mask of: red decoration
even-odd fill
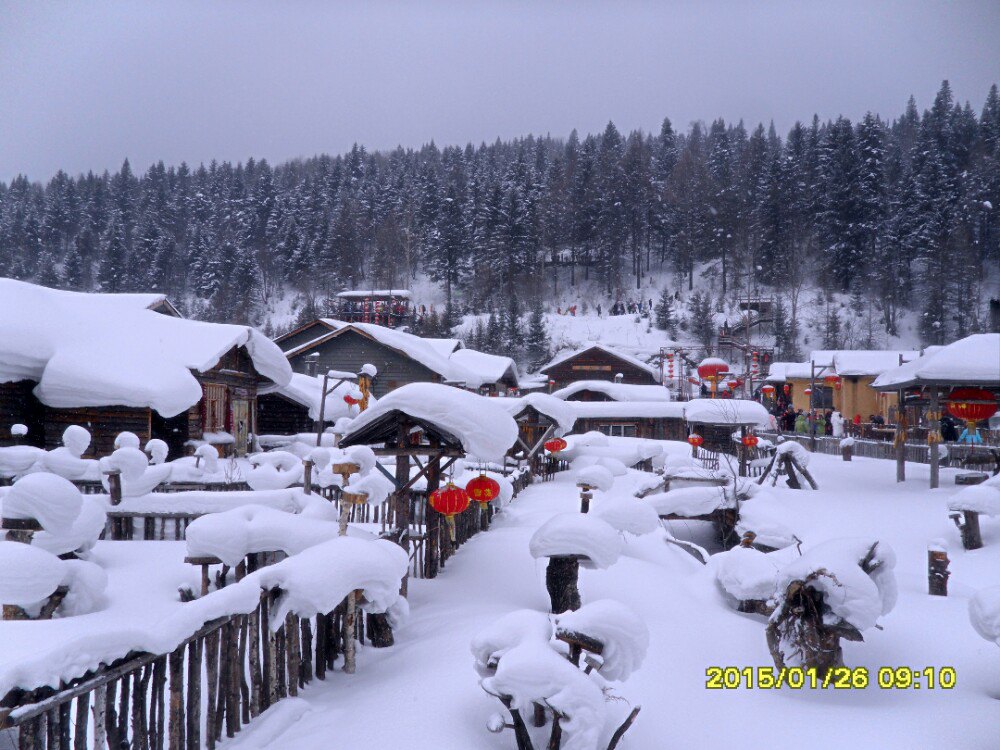
[[[352,406],[360,403],[361,399],[356,398],[349,393],[344,395],[343,399],[345,403]]]
[[[550,453],[555,453],[564,450],[568,447],[568,442],[561,438],[555,438],[544,443],[544,449]]]
[[[464,512],[469,506],[470,498],[466,491],[450,482],[443,487],[431,493],[429,501],[432,508],[443,515],[450,518],[457,514]]]
[[[737,388],[743,383],[738,379],[730,379],[727,384],[731,390],[735,390]]]
[[[729,365],[723,361],[718,359],[710,358],[699,364],[697,370],[698,374],[703,380],[714,381],[721,380],[722,376],[729,372]]]
[[[783,392],[786,396],[790,394],[791,390],[791,385],[787,384],[783,384]]]
[[[752,434],[742,437],[742,443],[743,445],[749,448],[753,448],[758,444],[759,440],[757,436]]]
[[[832,374],[824,377],[824,382],[828,387],[832,387],[838,391],[841,387],[841,379],[838,375]]]
[[[773,397],[776,391],[774,385],[766,384],[761,387],[761,391],[765,396],[769,398]]]
[[[696,433],[693,433],[688,437],[687,442],[695,448],[699,447],[703,444],[704,440],[702,436]]]
[[[812,394],[812,390],[810,387],[806,387],[803,392],[806,396],[810,396]]]
[[[972,428],[976,422],[987,420],[998,411],[997,396],[985,389],[970,387],[964,387],[953,390],[947,397],[947,411],[957,418],[965,420]]]
[[[480,503],[481,507],[485,507],[486,504],[500,495],[500,486],[497,481],[483,474],[469,482],[466,487],[466,491],[472,501]]]

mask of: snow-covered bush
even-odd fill
[[[83,505],[82,495],[72,483],[60,476],[46,473],[37,473],[27,475],[16,481],[3,500],[3,517],[14,519],[36,519],[44,530],[56,535],[70,533]]]
[[[816,668],[821,675],[830,668],[844,665],[840,639],[863,641],[862,631],[874,627],[879,619],[894,607],[897,595],[894,572],[895,554],[888,545],[871,539],[849,538],[832,540],[815,546],[780,570],[776,581],[775,607],[767,628],[767,641],[777,667],[796,665]]]
[[[563,750],[596,750],[607,745],[609,739],[622,722],[622,715],[626,701],[615,695],[606,681],[622,681],[641,666],[648,648],[649,636],[647,627],[632,610],[617,601],[601,600],[551,619],[530,610],[515,611],[490,624],[473,639],[471,646],[482,689],[499,699],[509,712],[520,748],[541,746]],[[537,706],[543,707],[552,718],[552,726],[529,727],[522,716]],[[495,733],[509,725],[501,715],[488,719],[487,728]],[[639,709],[634,709],[625,722],[630,724]],[[581,664],[582,651],[589,652],[586,661]]]

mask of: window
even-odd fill
[[[598,430],[605,435],[619,437],[637,437],[637,429],[635,424],[627,423],[629,424],[598,424]]]

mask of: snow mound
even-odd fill
[[[385,501],[395,490],[393,482],[379,472],[372,471],[364,475],[352,475],[348,484],[344,489],[353,493],[367,495],[366,503],[373,505],[378,505]]]
[[[510,397],[496,400],[497,405],[502,408],[515,418],[529,407],[546,416],[556,423],[557,428],[554,434],[558,437],[562,437],[571,431],[576,421],[576,415],[572,407],[553,395],[542,393],[529,393],[520,397]]]
[[[660,520],[655,510],[648,504],[641,500],[627,497],[609,497],[601,499],[591,513],[619,531],[639,535],[650,533],[660,527]]]
[[[0,547],[0,602],[25,607],[38,603],[50,596],[63,582],[65,575],[63,561],[50,553],[30,545],[14,542],[2,541]]]
[[[810,455],[806,448],[799,443],[793,440],[787,440],[776,446],[776,455],[780,457],[788,455],[792,458],[803,468],[808,466]]]
[[[756,536],[755,543],[776,549],[781,549],[796,543],[796,535],[794,531],[780,520],[782,513],[776,505],[776,499],[768,493],[763,492],[755,496],[751,502],[742,503],[740,510],[740,517],[736,527],[737,533],[741,536],[747,532],[753,532]]]
[[[971,599],[969,605],[969,615],[973,626],[983,638],[1000,646],[1000,586],[992,586],[978,591]]]
[[[573,512],[555,515],[536,530],[529,543],[529,550],[534,558],[576,555],[582,555],[585,559],[580,561],[582,566],[601,569],[608,567],[616,562],[621,552],[622,540],[615,528],[603,520],[592,515]]]
[[[779,563],[778,559],[753,548],[739,546],[712,556],[710,562],[714,568],[716,579],[724,591],[739,601],[754,600],[768,600],[774,593],[779,573]]]
[[[948,503],[948,510],[953,511],[968,511],[993,516],[1000,516],[1000,486],[987,481],[977,485],[972,485],[964,488],[952,496]]]
[[[97,496],[85,495],[82,499],[81,511],[68,531],[57,533],[46,531],[35,532],[32,539],[32,545],[56,555],[61,555],[73,552],[83,555],[91,550],[106,527],[107,515],[105,502]]]
[[[279,587],[283,592],[271,614],[271,629],[279,627],[288,612],[293,612],[302,618],[332,611],[350,592],[361,588],[363,597],[362,610],[373,613],[384,612],[395,604],[399,597],[399,587],[409,565],[406,552],[399,546],[387,540],[363,540],[345,536],[336,538],[309,548],[255,574],[260,585],[265,588]]]
[[[609,491],[613,485],[614,481],[614,476],[612,471],[604,465],[598,464],[594,464],[575,471],[575,478],[578,486],[582,485],[605,492]]]
[[[16,481],[4,497],[3,508],[4,517],[14,519],[36,519],[46,531],[59,535],[71,533],[75,521],[80,514],[82,506],[82,495],[73,484],[63,477],[46,473],[29,474]]]
[[[568,612],[555,616],[556,633],[566,632],[584,634],[601,642],[604,647],[601,657],[603,663],[599,671],[605,679],[621,681],[626,679],[640,667],[645,658],[649,643],[649,632],[647,626],[632,609],[617,601],[606,599],[585,604],[576,612]]]
[[[18,476],[27,472],[38,462],[42,460],[46,454],[44,450],[30,446],[11,446],[9,447],[0,447],[0,477],[7,478]]]
[[[471,642],[470,647],[475,660],[476,671],[483,677],[493,674],[495,666],[499,659],[510,650],[523,643],[531,641],[546,643],[550,640],[552,633],[552,625],[547,615],[534,610],[521,609],[511,612],[501,617],[481,630]]]
[[[724,487],[705,487],[685,487],[647,496],[643,500],[652,507],[660,517],[674,515],[689,517],[707,515],[719,509],[734,507],[734,501],[728,497]]]
[[[693,399],[684,405],[684,416],[687,423],[721,425],[753,425],[761,427],[768,427],[769,415],[766,409],[758,402],[738,399]]]
[[[11,425],[10,430],[10,434],[14,437],[22,437],[28,434],[28,427],[25,425],[20,423],[16,423]]]
[[[160,465],[165,463],[169,452],[169,448],[166,442],[158,438],[154,438],[147,441],[144,451],[150,456],[150,463],[154,465]]]

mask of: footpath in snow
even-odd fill
[[[883,621],[884,630],[865,631],[866,643],[844,643],[847,666],[868,668],[873,675],[883,666],[952,667],[958,672],[955,690],[880,689],[874,682],[865,690],[749,690],[707,690],[705,685],[708,666],[772,666],[761,616],[739,614],[724,601],[709,570],[658,534],[628,538],[623,557],[608,570],[581,570],[581,591],[584,603],[605,597],[622,601],[644,618],[651,634],[647,660],[620,691],[643,710],[621,746],[635,748],[809,747],[819,749],[848,747],[981,749],[999,746],[1000,725],[1000,651],[975,633],[968,619],[968,601],[976,589],[997,584],[1000,567],[1000,523],[984,523],[984,549],[964,553],[945,509],[946,497],[954,491],[952,471],[944,471],[941,490],[927,491],[927,467],[908,464],[909,481],[897,486],[891,462],[859,458],[847,465],[834,456],[813,455],[810,467],[822,487],[818,492],[775,489],[783,521],[808,544],[843,536],[874,536],[892,546],[897,554],[898,605]],[[397,633],[396,647],[360,651],[358,673],[350,677],[336,672],[264,714],[224,747],[241,750],[269,747],[310,748],[514,748],[511,732],[493,736],[485,730],[486,719],[501,707],[479,688],[468,644],[479,630],[515,608],[548,609],[543,561],[535,562],[527,550],[531,533],[555,513],[579,509],[578,492],[567,473],[552,482],[532,485],[497,519],[493,528],[464,544],[436,581],[411,581],[411,617]],[[946,540],[953,571],[948,599],[927,596],[926,544],[937,537]],[[633,472],[618,478],[609,496],[630,496],[643,475]],[[672,523],[672,532],[682,538],[690,524]]]

